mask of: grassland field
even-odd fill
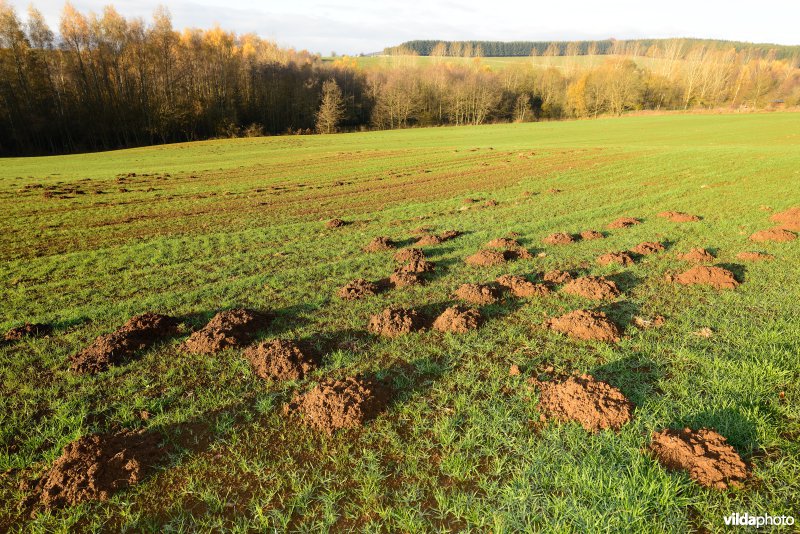
[[[751,244],[749,234],[772,226],[770,214],[800,204],[800,113],[647,117],[196,142],[93,154],[0,160],[0,331],[29,321],[53,324],[52,335],[0,346],[0,530],[35,532],[97,531],[644,532],[724,531],[723,517],[733,512],[800,515],[800,242]],[[277,318],[259,337],[304,339],[322,354],[322,366],[302,381],[270,382],[257,377],[237,349],[214,356],[189,355],[178,347],[185,335],[159,344],[128,363],[90,377],[69,372],[68,358],[101,334],[112,331],[133,315],[150,310],[183,317],[183,332],[201,327],[218,310],[240,306],[272,311]],[[385,340],[367,333],[368,317],[391,304],[441,311],[461,283],[489,281],[504,273],[530,275],[558,268],[614,277],[625,291],[618,300],[598,306],[626,329],[618,345],[573,340],[542,328],[546,319],[588,305],[580,298],[558,292],[540,299],[504,299],[483,309],[488,320],[478,329],[462,335],[425,331]],[[68,443],[88,433],[140,428],[161,432],[171,451],[148,478],[107,500],[29,516],[20,483],[45,471]],[[634,419],[618,432],[587,433],[579,424],[543,424],[527,379],[545,373],[590,373],[620,389],[635,404]],[[397,392],[388,410],[362,428],[323,436],[281,410],[294,393],[321,379],[360,374],[389,379]],[[751,465],[752,477],[741,489],[711,490],[698,486],[683,472],[668,472],[645,452],[653,430],[685,427],[715,427]],[[408,245],[420,226],[463,231],[462,237],[425,249],[437,268],[431,282],[348,303],[335,297],[338,287],[355,278],[380,279],[393,270],[392,252],[365,254],[360,248],[380,234]],[[744,282],[728,291],[673,285],[663,275],[686,268],[675,253],[706,246]],[[486,268],[467,266],[463,260],[488,241],[515,231],[534,258]],[[638,217],[643,224],[607,232],[607,238],[561,246],[542,245],[547,234],[602,228],[619,216]],[[625,268],[595,265],[596,256],[658,239],[669,249]],[[698,214],[702,221],[680,225],[655,216],[666,209]],[[749,249],[775,254],[773,262],[743,263],[734,256]],[[631,317],[664,315],[662,328],[636,329]],[[338,216],[352,224],[329,230],[324,222]],[[508,376],[513,364],[522,368],[521,376]],[[711,337],[694,335],[710,327]]]

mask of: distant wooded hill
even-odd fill
[[[410,52],[423,56],[437,55],[460,56],[513,57],[535,55],[569,56],[578,55],[608,55],[624,52],[628,53],[636,49],[643,55],[652,47],[662,45],[668,41],[679,41],[685,43],[684,50],[702,46],[718,49],[734,49],[738,52],[745,50],[750,50],[764,55],[773,54],[775,59],[785,59],[800,55],[800,45],[793,46],[761,43],[688,38],[686,39],[656,39],[618,40],[613,39],[586,41],[463,41],[415,40],[384,49],[385,54],[398,54]]]

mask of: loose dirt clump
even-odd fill
[[[399,263],[414,261],[425,260],[426,258],[424,253],[421,249],[417,248],[405,248],[397,252],[394,256],[394,260]]]
[[[721,267],[711,266],[696,266],[675,277],[675,282],[684,285],[708,285],[718,289],[731,289],[736,288],[739,284],[733,273],[728,270]]]
[[[573,275],[570,271],[556,270],[551,271],[547,272],[543,275],[543,280],[548,283],[557,285],[567,283],[573,280]]]
[[[18,341],[24,338],[31,337],[38,337],[47,336],[52,333],[52,326],[46,324],[34,323],[24,323],[26,324],[8,330],[4,336],[4,341],[9,342]]]
[[[602,300],[613,299],[619,296],[620,292],[615,283],[612,281],[602,277],[586,276],[574,280],[565,285],[562,289],[566,293],[594,300]]]
[[[609,342],[616,342],[620,340],[621,332],[618,326],[608,318],[604,312],[592,310],[577,310],[559,317],[551,319],[545,325],[551,329],[577,339],[586,340],[595,340]]]
[[[70,368],[73,372],[94,374],[104,371],[111,366],[120,364],[133,357],[136,352],[147,348],[160,339],[177,334],[177,322],[174,318],[154,313],[146,313],[133,317],[120,328],[112,333],[101,335],[90,345],[70,358],[71,363]]]
[[[776,227],[771,229],[756,232],[750,236],[749,240],[756,242],[763,242],[767,241],[778,242],[787,242],[796,239],[797,235],[791,231],[781,228]]]
[[[686,222],[696,222],[702,219],[698,216],[689,214],[682,212],[670,211],[666,211],[657,214],[658,217],[665,218],[673,222],[681,223]]]
[[[461,235],[461,232],[454,230],[449,230],[437,235],[433,234],[426,235],[420,238],[416,243],[417,246],[428,246],[437,245],[442,243],[453,239]]]
[[[644,242],[637,245],[631,249],[631,252],[641,255],[649,255],[658,253],[662,252],[666,249],[663,244],[658,242]]]
[[[580,237],[584,240],[588,240],[603,239],[605,236],[601,232],[593,230],[588,230],[581,232]]]
[[[642,223],[639,219],[627,217],[622,217],[613,221],[607,225],[607,229],[615,229],[626,228]]]
[[[83,437],[67,445],[52,466],[34,486],[34,495],[30,501],[34,504],[39,504],[48,509],[61,508],[75,505],[87,501],[105,501],[114,493],[127,487],[141,482],[148,472],[164,455],[164,450],[159,446],[160,438],[155,434],[141,431],[135,432],[126,431],[114,434],[96,434]]]
[[[432,272],[435,268],[435,264],[431,262],[424,259],[413,259],[406,264],[396,269],[395,272],[406,273],[421,273]]]
[[[446,230],[440,234],[440,238],[445,241],[451,240],[460,236],[462,232],[455,230]]]
[[[714,255],[710,252],[703,248],[692,248],[688,253],[680,254],[679,253],[678,258],[684,261],[699,263],[703,263],[712,262],[716,259]]]
[[[389,283],[393,288],[398,288],[410,286],[421,285],[424,283],[424,279],[418,274],[409,272],[395,271],[389,278]]]
[[[327,221],[325,226],[330,229],[340,228],[346,226],[347,222],[343,220],[338,218],[335,218],[328,221]]]
[[[261,313],[245,309],[234,309],[218,313],[200,330],[192,334],[184,343],[184,348],[189,352],[195,354],[213,354],[228,348],[234,348],[243,346],[250,342],[255,334],[267,326],[268,317]]]
[[[457,305],[449,307],[434,320],[433,325],[434,329],[442,332],[465,333],[478,327],[481,321],[481,315],[479,310]]]
[[[361,277],[352,281],[340,288],[337,294],[342,300],[353,300],[376,295],[379,291],[378,285]]]
[[[800,230],[800,207],[793,207],[781,212],[771,215],[770,220],[774,222],[779,223],[779,227],[790,230]]]
[[[401,335],[410,333],[421,328],[422,319],[415,310],[392,306],[371,317],[368,326],[369,331],[380,336],[392,338]]]
[[[741,457],[722,435],[713,430],[703,428],[697,431],[686,428],[682,430],[666,429],[652,434],[652,439],[649,450],[666,469],[687,471],[690,477],[704,487],[725,489],[730,486],[739,487],[749,476],[747,468]]]
[[[629,266],[634,264],[634,259],[628,252],[613,252],[611,253],[607,253],[600,256],[596,260],[599,265],[604,266],[614,264],[618,264],[622,266]]]
[[[594,379],[591,375],[572,376],[561,382],[536,382],[539,389],[539,407],[547,419],[563,422],[576,421],[588,431],[593,432],[608,429],[618,430],[632,418],[633,404],[617,389],[604,382]]]
[[[740,252],[736,257],[741,260],[748,261],[759,261],[770,260],[774,259],[774,256],[770,254],[758,252]]]
[[[378,252],[390,250],[394,249],[396,245],[390,238],[383,236],[375,237],[375,238],[362,249],[366,252]]]
[[[642,329],[658,328],[664,325],[666,318],[661,315],[656,315],[651,318],[647,318],[640,316],[635,316],[632,318],[632,322],[637,328]]]
[[[492,240],[486,244],[486,248],[502,249],[507,251],[506,255],[508,259],[514,258],[515,259],[530,259],[532,256],[529,251],[522,246],[516,239],[506,238],[498,238]]]
[[[511,291],[514,296],[523,298],[530,297],[537,297],[549,294],[551,291],[546,285],[533,283],[521,276],[513,275],[503,275],[496,279],[497,283]]]
[[[574,236],[570,234],[562,232],[558,232],[547,236],[542,240],[546,244],[553,245],[557,245],[570,244],[575,242],[576,240]]]
[[[316,363],[295,341],[276,339],[278,340],[265,341],[245,350],[243,355],[252,365],[256,374],[262,378],[272,380],[298,380],[302,378],[316,367]]]
[[[507,259],[507,252],[490,249],[482,250],[466,258],[466,264],[474,266],[493,266],[506,263]]]
[[[305,393],[298,393],[285,408],[286,413],[297,412],[303,416],[304,423],[314,429],[329,435],[340,429],[360,427],[374,418],[385,409],[391,396],[390,392],[386,386],[374,380],[349,377],[343,380],[327,379]]]
[[[460,286],[455,293],[455,297],[470,303],[478,305],[483,305],[495,303],[498,299],[499,293],[496,287],[484,284],[474,284],[468,283]]]

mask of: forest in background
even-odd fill
[[[396,49],[392,53],[411,58],[386,68],[362,68],[350,57],[325,62],[316,54],[282,48],[253,34],[238,35],[220,28],[175,30],[168,12],[159,8],[150,22],[122,17],[112,6],[99,13],[81,13],[67,3],[56,33],[33,6],[22,16],[0,0],[0,152],[4,155],[50,154],[109,149],[221,137],[360,130],[591,117],[642,110],[751,109],[800,105],[799,56],[778,48],[741,47],[680,40],[656,40],[646,47],[634,41],[614,41],[597,64],[566,63],[558,67],[522,63],[494,71],[480,59],[487,52],[474,44],[470,47],[436,42],[431,48],[432,61],[424,65],[413,62],[414,50]],[[564,43],[564,55],[581,55],[580,43]],[[637,63],[639,57],[658,58],[649,68]],[[448,56],[472,58],[465,63],[447,62]],[[556,46],[543,49],[542,55],[556,55]]]

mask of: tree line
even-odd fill
[[[416,126],[479,124],[490,122],[548,120],[624,113],[630,111],[730,107],[764,108],[779,101],[788,106],[800,104],[800,73],[796,56],[781,59],[775,51],[740,50],[680,41],[662,41],[646,50],[630,45],[616,45],[615,54],[583,61],[575,53],[552,64],[521,60],[514,65],[493,71],[480,57],[452,63],[442,53],[424,62],[408,56],[388,67],[360,67],[355,59],[344,57],[330,62],[308,52],[282,48],[253,34],[239,35],[218,28],[174,30],[168,11],[158,9],[150,22],[124,18],[110,6],[100,14],[79,12],[67,3],[56,34],[32,6],[24,19],[0,0],[0,154],[13,155],[77,152],[222,137],[400,128]],[[461,47],[459,54],[477,55],[474,48]]]

